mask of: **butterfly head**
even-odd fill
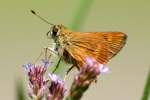
[[[50,29],[50,30],[51,31],[47,32],[47,36],[50,38],[54,38],[53,39],[57,38],[59,34],[61,29],[61,25],[53,25]]]

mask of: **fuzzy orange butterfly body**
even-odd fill
[[[64,26],[62,25],[55,25],[51,28],[50,32],[50,36],[54,39],[54,41],[56,44],[55,51],[57,51],[59,55],[63,57],[65,61],[69,63],[73,63],[79,70],[81,66],[82,67],[83,64],[85,64],[85,57],[89,56],[89,57],[93,58],[98,62],[102,64],[106,64],[111,58],[119,52],[124,45],[126,41],[127,36],[124,33],[120,32],[73,32]]]

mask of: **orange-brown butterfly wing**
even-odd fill
[[[125,44],[126,43],[127,35],[121,32],[106,32],[102,33],[105,40],[109,47],[109,50],[112,51],[112,55],[110,55],[110,59],[111,58],[117,54],[122,48]]]
[[[85,63],[85,57],[89,56],[89,57],[93,58],[100,63],[103,64],[107,63],[110,58],[111,58],[119,52],[124,45],[127,37],[124,33],[118,32],[73,32],[69,34],[70,39],[69,43],[71,44],[65,47],[67,48],[65,48],[74,59],[78,62],[80,66]]]

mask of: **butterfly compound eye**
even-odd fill
[[[54,26],[52,30],[52,36],[55,37],[56,37],[58,31],[58,27],[56,26]]]

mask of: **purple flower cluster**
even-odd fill
[[[27,72],[29,78],[28,89],[28,93],[30,97],[31,98],[37,100],[42,100],[42,98],[43,98],[45,94],[47,94],[46,98],[48,99],[46,100],[62,100],[63,97],[65,92],[65,85],[63,81],[63,80],[56,75],[51,73],[49,73],[49,76],[51,81],[51,85],[49,87],[48,83],[49,79],[45,79],[45,76],[44,76],[47,70],[47,65],[48,67],[49,62],[45,60],[42,60],[42,64],[30,64],[32,63],[24,64],[23,66]],[[48,90],[48,93],[45,92]]]
[[[109,71],[108,67],[104,65],[99,63],[95,60],[89,57],[86,57],[85,60],[86,64],[83,66],[82,67],[79,73],[79,74],[76,75],[75,80],[78,84],[82,84],[82,85],[86,84],[90,84],[91,82],[96,81],[96,79],[99,74],[104,72],[104,73]]]
[[[46,79],[45,76],[45,74],[49,65],[49,61],[42,59],[42,63],[38,64],[34,64],[30,63],[23,65],[23,66],[26,71],[28,75],[29,80],[28,85],[28,93],[31,99],[32,98],[34,100],[42,100],[45,96],[46,100],[62,100],[66,91],[65,83],[60,77],[55,74],[51,73],[48,74],[49,78],[50,79]],[[93,59],[89,57],[86,57],[85,60],[85,65],[82,66],[79,72],[75,77],[70,89],[69,94],[66,99],[67,100],[79,100],[82,96],[83,94],[88,88],[91,84],[91,83],[96,81],[99,74],[103,72],[107,72],[109,71],[108,67],[103,64],[101,64],[97,62]]]
[[[82,96],[83,94],[88,88],[91,84],[93,82],[97,81],[97,77],[100,73],[104,72],[108,72],[109,71],[108,67],[107,67],[104,65],[97,62],[95,62],[97,61],[89,57],[86,57],[85,61],[86,63],[85,65],[81,67],[79,74],[76,75],[72,84],[71,88],[69,92],[69,97],[68,95],[67,100],[79,100]]]

